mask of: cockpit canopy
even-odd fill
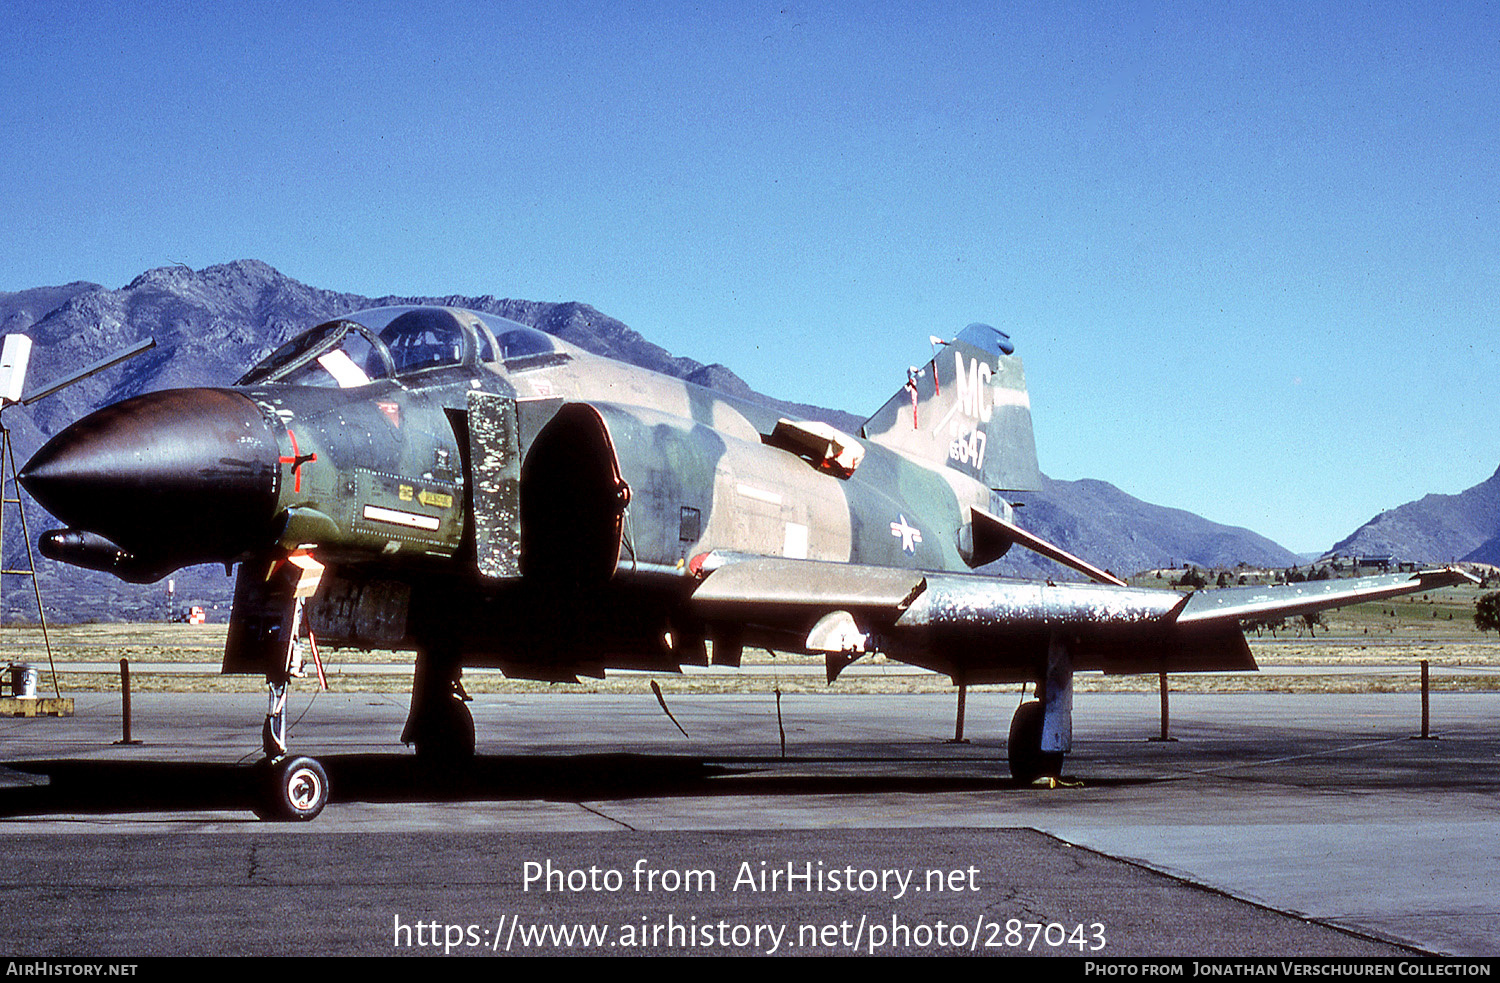
[[[447,307],[386,307],[357,312],[320,324],[282,345],[243,376],[235,385],[269,383],[348,388],[366,385],[381,379],[402,378],[437,369],[501,362],[512,372],[568,358],[552,335],[496,316]]]

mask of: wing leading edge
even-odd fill
[[[1177,620],[1180,625],[1296,616],[1353,604],[1468,583],[1479,583],[1478,579],[1458,568],[1442,568],[1410,573],[1340,580],[1317,581],[1271,587],[1235,587],[1193,593]]]

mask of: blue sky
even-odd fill
[[[0,20],[0,292],[86,279],[118,288],[149,267],[258,258],[313,286],[371,294],[481,294],[594,304],[675,353],[729,365],[754,386],[781,397],[872,413],[928,350],[927,338],[982,320],[1010,331],[1027,365],[1042,469],[1055,478],[1102,478],[1138,497],[1258,531],[1297,551],[1322,550],[1378,512],[1431,492],[1454,493],[1489,477],[1499,464],[1500,294],[1500,10],[1483,4],[725,3],[124,3],[6,0]]]

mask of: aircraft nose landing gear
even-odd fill
[[[260,819],[275,821],[310,821],[321,812],[329,797],[329,780],[323,767],[315,758],[286,755],[261,762],[256,768],[263,769],[253,810]]]
[[[314,758],[289,753],[286,739],[286,682],[284,678],[270,683],[270,705],[262,732],[265,757],[255,767],[259,773],[255,782],[253,811],[260,819],[276,821],[307,821],[316,817],[327,803],[329,796],[329,781],[323,766]]]
[[[330,785],[325,769],[315,758],[290,754],[287,742],[287,698],[290,679],[302,673],[301,631],[305,629],[322,687],[327,689],[313,634],[303,618],[305,601],[315,590],[324,567],[306,556],[292,556],[291,560],[299,568],[314,574],[303,576],[295,588],[290,630],[287,634],[284,660],[278,670],[267,674],[268,704],[262,735],[265,757],[256,767],[258,772],[252,809],[261,820],[282,821],[308,821],[316,817],[328,802]]]

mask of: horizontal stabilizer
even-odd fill
[[[1353,604],[1468,583],[1479,583],[1476,577],[1456,568],[1442,568],[1414,573],[1283,585],[1217,589],[1194,593],[1176,622],[1183,625],[1297,616]]]
[[[1082,573],[1098,582],[1122,587],[1127,586],[1125,582],[1110,572],[1099,568],[1051,543],[979,507],[973,507],[972,514],[975,549],[977,554],[987,540],[1018,545]],[[997,556],[1005,551],[1001,549],[993,552]]]

